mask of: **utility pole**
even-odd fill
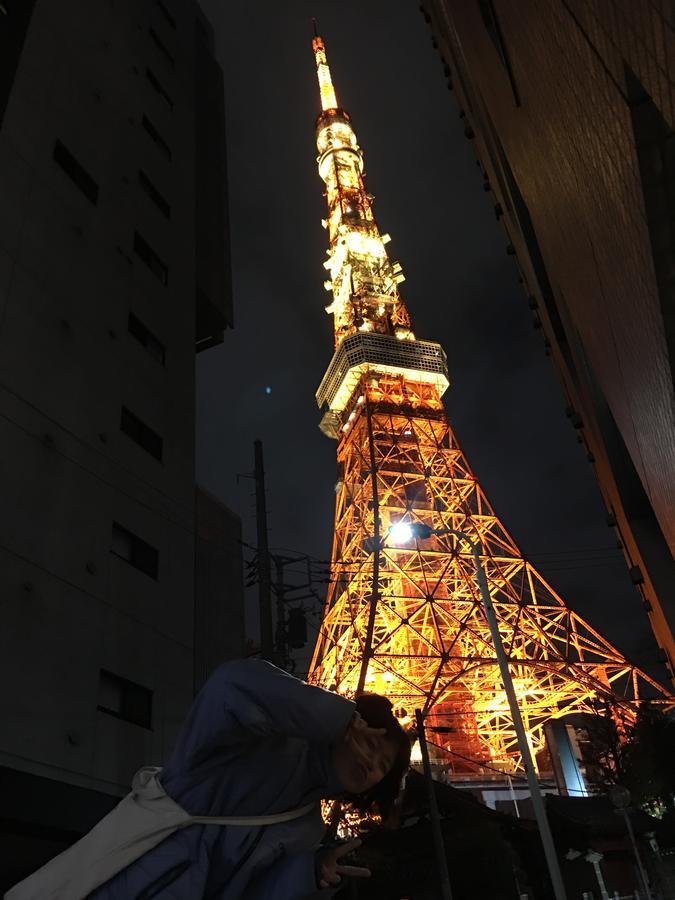
[[[286,641],[286,625],[284,604],[285,600],[286,587],[284,581],[284,567],[286,560],[274,554],[274,559],[276,574],[276,610],[277,614],[276,631],[275,660],[277,665],[282,668],[286,667],[287,656]]]
[[[300,612],[304,621],[304,611],[302,607],[294,606],[288,611],[285,606],[290,603],[297,604],[304,600],[310,599],[320,603],[320,599],[313,587],[313,577],[310,559],[306,554],[285,555],[273,553],[270,556],[275,566],[275,581],[273,588],[276,599],[275,657],[278,665],[294,673],[294,662],[290,655],[292,650],[299,648],[297,631],[298,625],[296,613]],[[306,581],[300,584],[286,582],[284,573],[285,567],[291,565],[304,565],[306,569]],[[299,590],[306,593],[298,594]]]
[[[255,464],[254,472],[256,499],[256,522],[257,526],[259,601],[260,631],[261,658],[272,661],[273,657],[273,641],[271,595],[271,571],[268,541],[267,519],[263,457],[263,449],[261,440],[255,440],[254,445],[254,452]]]
[[[291,656],[292,649],[301,649],[307,641],[306,609],[300,604],[305,600],[311,600],[321,605],[322,601],[313,586],[314,579],[310,557],[306,554],[289,551],[291,555],[270,552],[265,532],[261,524],[264,520],[264,502],[258,504],[258,545],[254,558],[245,564],[251,571],[247,577],[246,587],[251,587],[257,582],[259,587],[261,632],[261,655],[292,674],[295,670],[295,663]],[[285,567],[300,564],[306,567],[306,581],[302,583],[288,583],[285,578]],[[264,479],[258,478],[260,469],[256,468],[256,488],[264,487]],[[276,625],[272,616],[272,599],[274,595],[276,610]],[[274,564],[274,579],[272,579],[272,564]],[[257,489],[256,500],[261,500]],[[263,461],[256,456],[256,461]]]

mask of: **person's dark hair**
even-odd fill
[[[402,779],[410,765],[411,741],[394,714],[392,704],[386,697],[373,693],[363,693],[356,700],[356,707],[358,712],[369,727],[386,729],[387,736],[393,739],[396,747],[395,761],[390,772],[370,790],[360,795],[349,797],[350,801],[360,812],[365,812],[374,807],[384,820],[390,815],[400,791]]]

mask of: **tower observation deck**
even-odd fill
[[[446,354],[438,343],[418,339],[398,286],[405,280],[400,265],[387,255],[388,235],[380,234],[364,179],[363,157],[349,114],[338,105],[322,37],[313,40],[322,107],[316,123],[317,163],[326,191],[328,244],[325,287],[332,297],[326,309],[334,321],[334,353],[316,395],[324,434],[336,439],[338,473],[330,584],[310,670],[311,681],[349,695],[368,689],[388,695],[402,721],[410,718],[415,707],[425,709],[432,723],[442,726],[446,760],[457,773],[477,774],[485,763],[509,773],[519,766],[517,743],[476,581],[472,553],[451,535],[435,535],[411,545],[395,545],[390,528],[401,521],[462,531],[482,547],[481,556],[528,737],[535,754],[544,748],[544,726],[548,720],[610,704],[614,715],[633,717],[637,702],[649,696],[670,704],[672,697],[574,612],[524,557],[485,497],[447,420],[441,398],[449,386]]]

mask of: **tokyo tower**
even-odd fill
[[[474,773],[483,762],[510,772],[520,764],[516,739],[477,585],[471,550],[449,534],[399,544],[395,539],[399,522],[462,530],[478,545],[529,742],[535,754],[544,748],[544,725],[550,719],[578,712],[591,712],[606,701],[618,715],[633,716],[636,702],[647,695],[668,702],[669,695],[567,606],[524,556],[493,510],[450,428],[441,399],[449,385],[446,356],[440,344],[417,338],[398,287],[404,279],[400,265],[387,257],[388,234],[380,234],[363,177],[363,158],[349,114],[338,105],[321,36],[313,39],[322,108],[316,127],[319,175],[325,184],[328,210],[323,224],[328,233],[325,288],[333,295],[326,311],[334,317],[335,351],[316,394],[323,433],[337,440],[338,473],[330,584],[310,670],[309,680],[348,695],[367,689],[388,695],[402,719],[422,707],[433,724],[444,726],[444,743],[455,772]]]

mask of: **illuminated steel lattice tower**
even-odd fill
[[[411,546],[394,546],[387,531],[400,520],[462,530],[482,546],[482,558],[525,725],[535,753],[543,747],[545,721],[572,712],[592,711],[597,701],[610,700],[630,716],[643,691],[666,699],[666,693],[569,608],[523,556],[484,495],[448,423],[441,398],[448,386],[446,355],[439,344],[417,339],[399,289],[404,274],[387,256],[388,235],[380,234],[363,178],[363,157],[349,116],[337,103],[322,38],[313,39],[322,106],[316,129],[319,174],[325,183],[328,211],[324,225],[329,235],[326,288],[333,296],[327,311],[334,316],[335,352],[316,395],[323,414],[321,430],[338,441],[338,474],[330,587],[310,670],[310,680],[347,694],[369,689],[388,694],[401,716],[420,706],[429,712],[432,723],[453,729],[442,738],[456,770],[471,772],[482,762],[508,769],[518,764],[516,741],[476,583],[471,552],[450,536],[438,536]]]

